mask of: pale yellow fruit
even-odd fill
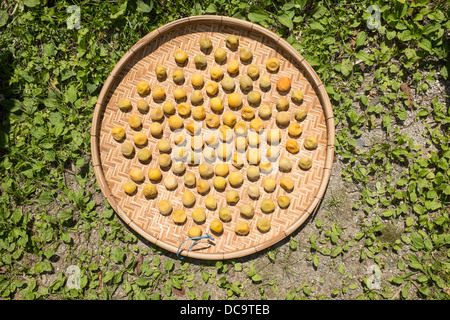
[[[260,78],[259,83],[261,90],[266,91],[270,90],[271,86],[271,82],[269,76],[265,75]]]
[[[280,143],[281,139],[281,131],[278,129],[268,129],[266,132],[266,139],[268,144],[272,146],[274,145],[278,145]]]
[[[307,114],[307,109],[303,107],[300,107],[295,113],[295,119],[298,121],[302,121],[306,118]]]
[[[253,56],[252,50],[248,47],[246,46],[242,46],[240,50],[240,57],[241,61],[246,62],[251,60]]]
[[[230,126],[223,124],[225,125],[220,126],[218,133],[220,140],[224,142],[228,142],[232,140],[233,138],[233,131]]]
[[[173,176],[169,176],[164,179],[164,186],[165,186],[167,190],[171,191],[176,189],[178,186],[178,184],[177,179]]]
[[[132,143],[125,141],[121,146],[121,152],[125,157],[129,157],[133,155],[134,153],[134,147]]]
[[[118,103],[119,109],[122,111],[127,111],[132,108],[132,105],[130,100],[125,98],[123,99],[121,99]]]
[[[224,177],[218,176],[213,178],[213,185],[216,190],[221,191],[225,190],[227,183],[226,179]]]
[[[141,169],[137,168],[132,168],[129,174],[131,179],[136,182],[140,182],[144,181],[145,177],[144,174]]]
[[[117,141],[120,141],[125,138],[125,131],[123,127],[122,127],[117,126],[112,129],[112,134],[113,138]]]
[[[165,102],[163,105],[163,112],[168,115],[174,115],[176,111],[174,104],[170,102]]]
[[[280,208],[284,209],[288,207],[290,204],[290,198],[287,196],[280,196],[277,201],[278,204]]]
[[[144,162],[150,161],[152,157],[151,152],[149,149],[140,149],[137,153],[137,157],[139,161]]]
[[[219,209],[219,217],[223,222],[227,222],[231,221],[232,217],[232,215],[230,209],[226,207],[222,207],[224,208]]]
[[[295,89],[297,90],[292,90],[291,94],[291,98],[294,103],[299,103],[303,101],[303,91],[299,89]]]
[[[290,172],[292,169],[292,164],[289,158],[285,157],[281,157],[279,161],[279,168],[281,172]]]
[[[271,225],[270,221],[266,218],[262,217],[263,218],[259,218],[257,222],[257,227],[260,231],[264,233],[265,232],[269,231],[271,227]]]
[[[196,178],[194,174],[190,172],[189,172],[185,174],[184,179],[184,183],[187,187],[191,187],[191,188],[196,186]]]
[[[192,217],[195,222],[199,224],[204,223],[206,220],[206,214],[204,209],[200,207],[198,207],[194,209],[192,213]]]
[[[264,128],[264,122],[263,120],[259,118],[256,118],[250,121],[250,128],[256,131],[257,132],[261,132]]]
[[[196,200],[195,195],[189,190],[187,190],[183,193],[182,198],[182,204],[186,207],[191,207],[195,204]]]
[[[287,176],[286,176],[282,178],[280,182],[280,185],[284,190],[288,192],[292,192],[295,186],[295,183],[293,179]]]
[[[205,201],[205,205],[208,210],[216,210],[217,206],[217,201],[215,197],[210,195],[206,197]]]
[[[201,90],[195,90],[191,93],[190,100],[193,105],[197,105],[203,102],[203,94]]]
[[[260,208],[261,206],[261,210],[265,213],[270,213],[274,211],[275,209],[275,205],[273,201],[274,200],[268,199],[264,199],[261,203]]]
[[[182,102],[177,106],[177,110],[178,114],[182,117],[187,117],[189,116],[191,112],[191,108],[189,104],[184,102]]]
[[[295,139],[289,139],[286,143],[286,148],[289,152],[294,154],[299,152],[300,148],[299,144],[298,143]]]
[[[180,64],[181,64],[185,63],[188,58],[188,56],[187,54],[184,50],[180,49],[176,49],[174,53],[174,57],[176,62]]]
[[[146,81],[139,81],[136,87],[137,88],[138,94],[142,95],[146,95],[150,93],[150,84]]]
[[[223,48],[217,48],[214,53],[214,57],[216,61],[216,62],[221,63],[226,61],[227,57],[227,53],[225,49]]]
[[[170,141],[168,139],[162,138],[164,139],[159,140],[157,144],[157,146],[158,150],[162,153],[169,153],[171,152],[171,148]]]
[[[280,113],[279,111],[276,117],[276,121],[278,126],[285,127],[289,125],[290,121],[290,113],[286,111],[281,111]]]
[[[236,151],[240,153],[244,153],[247,149],[248,145],[248,138],[244,136],[237,136],[235,139],[235,145]]]
[[[191,238],[199,237],[201,236],[203,232],[201,228],[202,227],[196,226],[192,226],[194,227],[190,227],[187,232],[188,237]]]
[[[185,128],[186,128],[187,132],[192,136],[196,135],[200,132],[201,128],[201,124],[197,121],[193,120],[189,120],[187,124]]]
[[[236,188],[241,186],[244,180],[241,172],[236,171],[229,174],[228,179],[228,181],[231,186]]]
[[[220,125],[220,118],[219,116],[215,114],[210,113],[208,114],[207,115],[205,121],[206,125],[210,128],[218,128]]]
[[[249,164],[255,165],[259,165],[261,158],[261,151],[257,148],[249,148],[247,151],[247,160]]]
[[[186,168],[186,164],[182,162],[177,162],[173,164],[171,170],[172,168],[172,172],[177,175],[183,175],[185,172]]]
[[[260,172],[264,174],[269,174],[271,173],[273,169],[272,164],[270,161],[262,161],[261,163],[260,161],[259,168]]]
[[[221,82],[222,88],[225,91],[233,91],[235,88],[235,83],[234,79],[229,76],[225,76],[222,80]]]
[[[284,97],[281,97],[277,100],[276,105],[276,106],[279,111],[287,111],[289,108],[289,101],[288,99]]]
[[[234,35],[230,35],[225,38],[225,42],[227,47],[234,50],[235,48],[236,50],[239,45],[239,40],[238,36]]]
[[[267,150],[266,156],[270,161],[274,161],[279,157],[280,153],[280,147],[278,146],[269,146]]]
[[[160,213],[160,214],[165,215],[169,215],[172,211],[173,210],[172,205],[169,200],[161,200],[158,205],[158,209]]]
[[[157,65],[155,69],[155,73],[157,77],[160,81],[166,79],[167,75],[167,71],[165,67],[161,65]]]
[[[292,137],[297,137],[301,135],[303,130],[299,123],[295,122],[292,122],[288,127],[288,134]]]
[[[152,91],[152,96],[155,101],[163,100],[165,97],[166,96],[165,91],[161,86],[156,86]]]
[[[258,109],[258,114],[261,119],[267,119],[271,117],[272,115],[272,109],[269,105],[265,104],[262,104]]]
[[[227,67],[227,71],[231,74],[235,74],[239,72],[239,62],[236,60],[233,59],[229,61]]]
[[[258,199],[260,195],[260,191],[258,186],[254,184],[253,184],[249,186],[248,190],[248,194],[250,198],[254,199]]]
[[[244,92],[250,91],[253,87],[253,82],[251,78],[247,75],[244,75],[240,77],[239,81],[241,89]]]
[[[207,65],[207,60],[205,56],[203,55],[196,55],[194,59],[194,62],[197,69],[204,69]]]
[[[248,121],[253,119],[255,116],[255,109],[249,106],[243,106],[241,110],[241,116],[243,119]]]
[[[144,196],[148,199],[152,199],[156,198],[158,193],[155,185],[151,184],[146,184],[143,189],[142,191]]]
[[[172,77],[173,81],[177,84],[180,84],[184,82],[185,78],[184,76],[184,72],[180,69],[177,70],[173,72]]]
[[[231,128],[233,128],[236,123],[237,119],[235,113],[231,111],[225,111],[222,117],[223,121],[223,123]]]
[[[235,205],[239,202],[240,198],[239,193],[235,190],[230,190],[226,195],[226,200],[229,205]]]
[[[148,171],[148,177],[151,181],[155,182],[159,181],[162,177],[162,173],[160,169],[156,168],[153,168]]]
[[[172,214],[172,216],[171,216],[174,223],[178,224],[182,224],[186,222],[187,218],[185,211],[181,210],[175,210]]]
[[[213,81],[209,81],[206,85],[205,89],[208,95],[213,96],[217,94],[218,90],[218,85],[217,83]]]
[[[247,75],[253,79],[257,79],[259,76],[259,67],[255,64],[251,64],[250,66],[249,64],[247,71]]]
[[[217,163],[215,167],[215,173],[217,176],[221,176],[224,177],[228,175],[229,171],[229,167],[227,163]]]
[[[203,163],[199,165],[198,169],[199,173],[202,178],[207,179],[211,178],[214,174],[214,168],[210,165],[206,163]]]
[[[312,162],[311,158],[305,156],[301,158],[300,157],[298,165],[300,169],[305,170],[309,170],[312,166]]]
[[[208,38],[204,38],[199,41],[199,44],[202,51],[207,51],[211,49],[213,45],[212,46],[212,41]]]
[[[235,226],[235,230],[236,234],[243,236],[248,235],[249,231],[249,227],[247,222],[245,221],[238,221]]]
[[[316,137],[314,136],[308,136],[304,141],[304,147],[309,150],[311,150],[316,149],[318,145],[318,141]]]
[[[214,97],[210,99],[210,106],[211,110],[217,113],[221,113],[222,112],[224,108],[223,106],[223,102],[221,98],[217,97]]]
[[[253,218],[255,211],[254,207],[252,205],[248,204],[243,204],[240,208],[240,214],[244,217],[248,219],[249,219]]]
[[[216,81],[220,80],[223,76],[223,70],[218,66],[213,66],[210,71],[211,80],[212,79]]]
[[[228,98],[228,106],[231,108],[237,108],[241,106],[242,104],[242,97],[238,93],[234,92],[230,94],[229,93],[227,100]]]
[[[247,100],[250,105],[259,105],[261,102],[261,93],[253,90],[254,91],[250,91],[247,96]]]
[[[158,138],[162,135],[163,131],[162,126],[159,122],[153,122],[150,126],[150,132],[153,137]]]
[[[235,134],[238,136],[244,136],[247,134],[248,128],[247,124],[246,122],[241,120],[242,121],[239,121],[235,122],[234,129]],[[234,118],[236,119],[235,115]],[[233,114],[234,116],[234,113]]]
[[[150,115],[150,117],[152,121],[161,121],[163,119],[164,115],[164,113],[162,109],[158,107],[154,108],[152,108]]]
[[[185,99],[186,99],[186,92],[183,88],[177,87],[179,88],[175,88],[173,92],[174,99],[177,101],[181,101]]]
[[[165,168],[170,167],[172,163],[172,160],[170,155],[166,154],[161,154],[158,159],[158,160],[160,167]]]
[[[125,184],[123,186],[123,190],[129,195],[131,195],[136,191],[137,187],[136,183],[130,180],[130,181],[125,182]]]
[[[277,183],[275,179],[271,178],[266,178],[264,181],[263,186],[264,190],[269,193],[273,192],[276,188]]]
[[[149,105],[147,101],[143,99],[142,99],[137,102],[137,109],[142,113],[147,113],[149,110]]]
[[[143,145],[147,144],[148,140],[147,136],[143,133],[142,132],[138,132],[133,136],[133,140],[135,144],[135,145],[140,146],[145,146]]]
[[[273,58],[269,58],[266,62],[266,67],[269,71],[274,72],[278,71],[278,70],[280,66],[280,62],[278,58],[272,57]]]
[[[204,84],[204,78],[202,74],[198,73],[195,73],[191,78],[191,83],[193,87],[202,87]]]
[[[192,112],[192,116],[194,120],[201,121],[205,119],[206,117],[206,111],[202,105],[201,105],[193,108]]]
[[[199,180],[197,184],[197,192],[202,195],[203,195],[207,194],[210,190],[210,186],[208,182],[204,180]]]
[[[169,117],[169,126],[172,131],[179,129],[183,127],[183,120],[180,116],[176,115],[173,115]]]
[[[223,232],[223,224],[219,219],[215,219],[211,222],[210,227],[211,232],[215,233],[216,234],[222,234]]]
[[[247,169],[247,178],[251,181],[257,181],[260,177],[260,172],[259,168],[253,165],[249,165]]]

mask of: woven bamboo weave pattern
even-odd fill
[[[213,235],[215,242],[201,241],[190,251],[186,251],[191,243],[185,243],[181,254],[200,259],[225,259],[239,257],[259,251],[283,239],[300,226],[314,211],[323,196],[330,175],[334,146],[334,124],[331,106],[322,84],[313,70],[299,54],[283,40],[274,34],[254,24],[230,18],[203,16],[183,19],[162,27],[145,37],[126,53],[108,78],[99,97],[91,131],[91,142],[94,167],[99,184],[106,198],[122,219],[144,238],[172,252],[176,252],[180,244],[187,238],[187,230],[196,224],[192,218],[192,211],[197,207],[205,208],[207,218],[205,223],[199,225],[204,232],[212,233],[208,230],[211,221],[217,218],[219,208],[228,206],[232,213],[232,221],[224,223],[224,232],[220,235]],[[253,52],[251,63],[259,66],[260,76],[268,75],[271,80],[271,90],[264,92],[259,87],[259,80],[254,80],[253,89],[261,93],[262,103],[272,106],[272,117],[264,121],[264,129],[278,128],[275,119],[277,113],[276,100],[285,94],[276,91],[276,82],[282,77],[290,77],[293,89],[302,89],[304,96],[302,104],[290,103],[291,122],[295,122],[294,115],[300,106],[308,110],[307,117],[300,123],[304,132],[296,139],[301,149],[296,155],[286,151],[286,141],[290,138],[286,129],[281,129],[280,156],[289,158],[293,166],[292,171],[287,173],[275,169],[268,175],[262,174],[258,181],[253,182],[246,179],[247,161],[241,169],[229,164],[230,172],[240,171],[245,178],[241,188],[232,188],[229,184],[224,192],[216,191],[212,184],[212,178],[207,180],[211,187],[209,192],[217,201],[217,210],[208,210],[205,206],[205,196],[199,194],[195,188],[189,188],[184,185],[184,177],[175,175],[171,170],[162,170],[162,181],[169,176],[174,176],[179,183],[175,191],[168,191],[161,182],[156,184],[158,194],[155,199],[146,199],[142,193],[143,186],[150,182],[146,174],[152,168],[159,168],[157,143],[161,138],[154,138],[150,133],[150,112],[143,114],[137,110],[136,103],[142,98],[148,101],[150,108],[161,108],[163,103],[167,101],[178,104],[173,97],[173,90],[178,87],[185,89],[188,99],[194,89],[189,81],[194,73],[204,74],[205,83],[210,81],[210,69],[218,64],[226,74],[227,63],[219,64],[214,60],[214,49],[221,47],[227,50],[227,61],[234,59],[239,60],[239,51],[226,48],[225,39],[230,34],[239,36],[239,47],[248,46]],[[145,147],[152,152],[152,160],[144,165],[136,157],[126,158],[121,153],[121,142],[114,140],[110,131],[117,126],[124,127],[126,134],[124,141],[133,142],[133,135],[142,131],[148,138],[148,143]],[[169,216],[160,215],[157,204],[162,200],[169,200],[174,210],[183,209],[187,215],[187,221],[182,225],[176,225]],[[136,84],[143,80],[147,81],[152,89],[158,85],[164,88],[166,96],[163,102],[152,100],[151,95],[142,97],[137,93]],[[128,179],[131,168],[141,168],[146,178],[145,182],[137,185],[137,192],[130,196],[123,191],[123,185]],[[276,203],[280,195],[288,195],[291,201],[287,209],[276,208],[273,213],[261,213],[260,206],[263,199],[271,199]],[[249,64],[239,62],[239,75],[233,78],[236,83],[235,91],[241,95],[245,104],[247,93],[241,92],[239,85],[239,77],[246,74]],[[196,202],[193,208],[185,208],[181,201],[182,195],[187,189],[196,195]],[[234,231],[235,223],[242,220],[248,221],[250,233],[245,236],[238,236]],[[239,208],[244,204],[249,204],[256,209],[253,219],[245,219],[239,215]],[[179,47],[188,54],[188,62],[180,67],[174,60],[173,53]],[[280,61],[280,71],[271,73],[265,68],[267,59],[276,56]],[[166,115],[161,122],[163,133],[162,137],[168,139],[174,148],[173,137]],[[287,192],[278,184],[284,175],[294,179],[295,185],[293,192]],[[236,206],[227,205],[225,197],[229,190],[237,190],[241,199]],[[271,221],[271,229],[264,234],[255,227],[259,217],[265,217]],[[318,147],[311,151],[304,149],[303,142],[307,136],[315,136],[318,140]],[[312,159],[312,168],[304,172],[298,166],[299,159],[306,155]],[[206,37],[212,40],[213,51],[205,53],[200,50],[199,41]],[[194,56],[204,54],[207,60],[207,67],[199,71],[194,64]],[[264,180],[269,177],[277,181],[275,192],[267,193],[263,188]],[[182,85],[175,84],[171,76],[176,69],[183,69],[185,81]],[[138,115],[142,121],[142,127],[136,130],[129,127],[128,120],[131,115]],[[132,102],[132,109],[128,112],[119,111],[118,102],[125,97]],[[161,81],[156,78],[155,68],[158,64],[167,68],[167,79]],[[256,201],[248,196],[248,187],[256,184],[260,190],[260,197]],[[211,112],[209,108],[210,98],[203,87],[203,105],[207,114]],[[219,84],[219,96],[224,102],[224,112],[228,110],[227,95]],[[200,180],[198,166],[187,165],[186,172],[192,172]],[[240,110],[234,110],[237,120],[241,120]],[[203,120],[202,131],[210,130]],[[185,126],[192,116],[184,121]]]

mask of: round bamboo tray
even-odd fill
[[[217,260],[237,258],[258,252],[275,244],[288,236],[303,224],[307,218],[315,212],[325,192],[331,174],[335,138],[333,113],[329,99],[324,87],[314,70],[298,52],[278,35],[258,25],[237,19],[218,16],[195,16],[178,20],[163,26],[145,36],[125,53],[106,80],[98,98],[92,122],[91,135],[92,161],[97,181],[106,199],[122,220],[140,235],[152,243],[171,252],[198,259]],[[245,178],[241,187],[235,189],[240,195],[239,204],[232,206],[227,205],[225,197],[230,188],[229,184],[224,192],[217,191],[212,185],[212,179],[206,180],[211,186],[210,194],[217,200],[217,210],[206,210],[206,222],[200,225],[204,234],[209,233],[215,240],[205,239],[200,241],[189,250],[193,241],[188,239],[187,230],[196,224],[192,218],[192,211],[197,207],[205,208],[205,197],[199,194],[196,189],[190,189],[196,197],[195,208],[184,208],[180,198],[187,189],[182,176],[175,176],[171,170],[162,170],[163,178],[174,176],[178,182],[178,189],[168,192],[161,182],[156,185],[158,193],[156,199],[146,199],[142,194],[143,186],[148,182],[147,173],[150,168],[159,168],[157,141],[150,133],[150,113],[144,114],[137,110],[136,103],[143,98],[149,102],[150,109],[163,106],[161,101],[153,101],[151,95],[143,97],[137,93],[136,84],[142,80],[147,81],[152,89],[157,85],[163,87],[166,93],[166,100],[175,104],[172,92],[177,86],[172,79],[172,73],[177,69],[183,69],[186,81],[183,86],[188,97],[193,90],[189,80],[194,73],[201,72],[205,78],[205,83],[210,80],[209,72],[212,66],[218,65],[214,59],[214,49],[221,47],[226,49],[228,61],[235,59],[239,61],[239,50],[231,50],[226,47],[225,37],[232,34],[239,36],[239,46],[248,46],[253,52],[252,64],[259,66],[260,76],[269,75],[272,84],[271,89],[265,92],[259,89],[258,80],[254,80],[254,90],[260,91],[262,98],[261,104],[273,105],[271,118],[264,121],[264,129],[277,128],[275,118],[278,111],[275,106],[276,100],[285,94],[276,90],[276,83],[280,77],[290,77],[293,89],[302,89],[304,96],[302,104],[290,103],[291,122],[296,121],[293,115],[299,107],[305,107],[309,113],[301,123],[303,134],[296,138],[301,149],[296,155],[286,151],[286,142],[289,138],[286,129],[281,129],[280,157],[286,156],[292,160],[293,170],[287,173],[276,170],[253,183],[246,178],[247,161],[241,169],[229,164],[230,172],[241,171]],[[114,140],[110,131],[116,126],[124,127],[126,134],[124,141],[133,142],[133,135],[140,130],[147,135],[152,158],[151,163],[141,164],[136,156],[128,159],[121,154],[121,142]],[[187,221],[181,225],[174,224],[170,216],[160,215],[157,204],[162,200],[169,200],[174,209],[184,209],[187,215]],[[142,168],[146,182],[137,185],[137,192],[130,196],[123,191],[123,185],[129,178],[130,168]],[[224,223],[224,231],[219,236],[210,232],[209,227],[212,220],[218,217],[219,208],[228,206],[232,214],[232,221]],[[206,53],[207,67],[202,70],[195,69],[194,56],[202,53],[198,42],[205,37],[211,38],[213,45],[213,52]],[[260,206],[263,199],[271,199],[276,203],[280,195],[287,195],[291,202],[287,209],[276,208],[271,214],[262,213]],[[176,48],[182,48],[189,56],[186,66],[179,66],[174,60],[173,53]],[[239,78],[246,73],[249,64],[239,64],[239,74],[235,77],[236,91],[246,100],[246,93],[240,91]],[[283,176],[290,176],[295,182],[294,190],[290,193],[281,188],[279,182]],[[242,204],[249,204],[256,209],[253,218],[245,219],[238,213]],[[249,235],[237,236],[234,223],[244,220],[249,224]],[[271,222],[271,229],[263,234],[256,227],[257,220],[264,216]],[[280,70],[270,73],[266,68],[266,60],[271,57],[280,59]],[[314,150],[306,150],[303,145],[304,138],[311,135],[318,139],[318,147]],[[309,156],[314,164],[308,171],[302,171],[297,164],[301,156]],[[135,114],[142,118],[142,126],[137,132],[129,127],[128,118]],[[263,181],[270,176],[278,182],[274,192],[268,193],[263,190]],[[168,78],[162,82],[156,78],[155,68],[159,63],[167,68]],[[118,101],[127,97],[132,103],[132,111],[124,112],[118,109]],[[162,123],[163,137],[173,142],[173,134],[168,126],[168,120],[165,116]],[[256,201],[248,196],[248,187],[256,184],[260,190],[260,197]],[[219,97],[223,98],[225,111],[229,110],[226,93],[222,91],[219,83]],[[198,166],[188,165],[186,172],[193,172],[199,181]],[[208,115],[210,97],[205,94],[203,105]],[[226,75],[226,64],[221,64],[223,70]],[[240,111],[234,111],[240,121]],[[203,120],[202,128],[207,129]]]

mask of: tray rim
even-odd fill
[[[315,71],[301,54],[279,35],[257,24],[236,18],[212,15],[202,15],[183,18],[173,21],[154,30],[143,37],[126,52],[117,63],[105,81],[96,102],[90,132],[91,158],[95,176],[100,189],[110,205],[123,222],[145,239],[153,244],[173,253],[177,252],[178,248],[152,236],[132,221],[119,206],[106,181],[101,164],[99,139],[101,126],[102,112],[106,106],[105,101],[109,91],[115,79],[131,59],[143,48],[154,39],[176,28],[194,22],[206,23],[207,22],[224,24],[256,31],[273,40],[298,62],[312,81],[311,85],[316,91],[323,110],[327,129],[327,135],[326,158],[322,177],[319,188],[311,204],[295,223],[275,237],[257,245],[246,249],[225,253],[205,253],[182,250],[180,255],[195,259],[208,260],[222,260],[238,258],[259,252],[279,242],[294,232],[311,216],[315,214],[324,195],[331,175],[332,166],[334,159],[335,135],[335,128],[334,117],[331,102],[323,84]]]

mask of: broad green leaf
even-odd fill
[[[366,32],[362,31],[358,33],[355,40],[355,46],[358,47],[364,45],[364,44],[366,40],[367,36]]]
[[[0,10],[0,27],[2,27],[6,25],[9,17],[7,11],[5,10]]]
[[[310,24],[310,26],[312,30],[325,31],[325,28],[317,21],[312,21]]]
[[[293,22],[290,16],[289,16],[285,13],[282,14],[277,16],[277,20],[283,25],[287,27],[289,29],[293,29]]]
[[[153,8],[153,1],[150,1],[150,4],[144,3],[149,1],[145,1],[145,2],[141,0],[137,2],[137,7],[141,9],[143,11],[141,12],[147,13],[151,12],[151,11]]]
[[[124,262],[125,254],[122,248],[118,247],[111,251],[111,259],[116,263],[122,263]]]

